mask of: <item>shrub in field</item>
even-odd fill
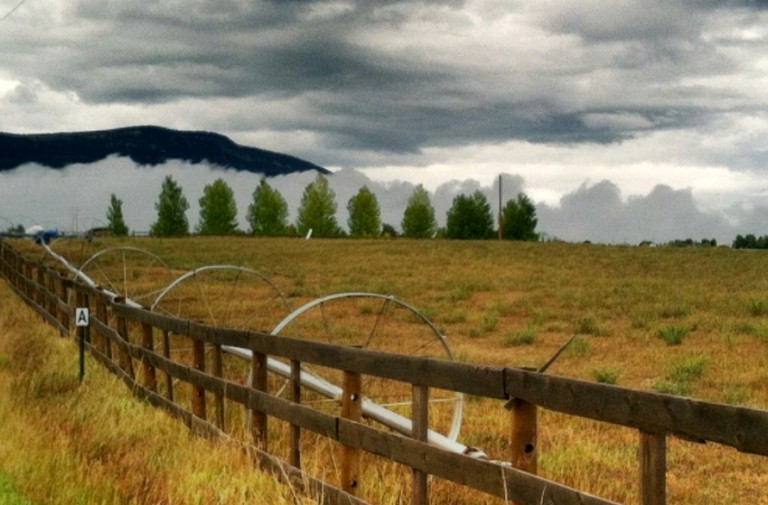
[[[741,384],[732,384],[727,387],[725,394],[725,402],[729,404],[738,405],[743,405],[747,403],[749,397],[747,388]]]
[[[483,315],[480,321],[478,328],[474,328],[470,330],[469,335],[470,337],[475,338],[493,332],[496,328],[498,324],[499,320],[498,314],[491,312]]]
[[[577,337],[573,339],[565,351],[570,355],[578,357],[584,357],[588,355],[590,350],[590,346],[589,342],[586,338],[577,336]]]
[[[631,323],[631,327],[634,329],[648,329],[650,325],[652,319],[649,314],[644,312],[636,313],[632,318]]]
[[[497,327],[499,320],[498,314],[494,312],[491,312],[484,315],[481,320],[481,330],[485,333],[489,333],[493,331]]]
[[[768,325],[763,324],[757,325],[753,323],[749,322],[743,322],[735,325],[733,329],[737,334],[752,335],[756,337],[760,342],[768,343]]]
[[[761,327],[756,328],[755,335],[759,341],[763,342],[764,343],[768,343],[768,327],[764,326],[759,326]]]
[[[690,307],[683,305],[676,305],[672,306],[663,307],[659,312],[659,316],[666,319],[679,318],[686,316],[690,313]]]
[[[575,331],[578,334],[583,334],[599,336],[607,336],[609,332],[598,324],[594,317],[590,316],[581,318],[577,321]]]
[[[506,347],[511,347],[534,344],[537,338],[537,334],[536,329],[532,326],[527,326],[511,334],[505,335],[503,342]]]
[[[749,314],[755,317],[759,317],[764,316],[768,313],[768,302],[764,299],[752,299],[747,302],[747,307]]]
[[[600,383],[609,384],[616,384],[618,377],[618,371],[611,369],[599,368],[592,371],[592,375],[595,380]]]
[[[702,376],[706,365],[708,362],[708,358],[701,356],[696,356],[674,362],[668,377],[677,382],[692,382]]]
[[[686,327],[680,326],[668,326],[660,329],[658,333],[659,337],[666,342],[670,346],[680,345],[690,330]]]
[[[473,292],[471,287],[467,285],[461,285],[452,291],[451,296],[451,301],[455,303],[456,302],[470,299]]]
[[[656,390],[663,393],[684,396],[689,395],[692,389],[693,383],[701,377],[709,360],[706,357],[698,356],[687,358],[674,362],[671,368],[665,378],[655,383],[652,387]]]
[[[653,389],[661,393],[679,396],[686,396],[690,395],[692,387],[691,383],[679,383],[666,380],[662,380],[653,384]]]

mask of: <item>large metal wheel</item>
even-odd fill
[[[277,287],[264,275],[257,271],[244,267],[231,265],[207,265],[185,273],[166,286],[158,295],[150,307],[152,311],[220,328],[267,332],[290,311],[289,303]],[[234,382],[246,383],[251,365],[242,359],[244,352],[249,350],[224,348],[227,353],[215,352],[209,347],[206,356],[206,368],[214,373]],[[163,337],[163,352],[166,357],[191,364],[192,356],[189,340],[166,333]],[[215,414],[210,411],[209,415],[216,417],[215,422],[223,422],[232,427],[238,426],[246,427],[248,417],[242,409],[233,409],[220,402]],[[175,384],[165,386],[170,391],[175,390]]]
[[[245,267],[230,265],[208,265],[193,270],[182,275],[169,284],[158,294],[151,306],[153,311],[218,327],[266,332],[290,312],[290,306],[286,298],[269,278],[257,271]]]
[[[422,314],[412,306],[389,295],[360,292],[347,292],[321,297],[298,308],[273,328],[272,334],[407,355],[453,360],[453,356],[446,337]],[[410,427],[402,425],[395,418],[412,419],[412,385],[367,376],[363,378],[364,417],[406,434]],[[309,365],[303,367],[302,374],[309,377],[304,383],[302,402],[309,403],[320,409],[339,410],[339,388],[342,383],[341,371]],[[463,408],[463,397],[460,393],[431,389],[430,394],[429,419],[430,429],[455,442],[461,430]],[[320,385],[311,388],[312,377],[319,378]],[[384,409],[395,414],[391,423]]]
[[[99,287],[127,301],[143,306],[149,306],[156,297],[175,277],[168,265],[159,256],[140,248],[123,246],[102,250],[92,255],[82,263],[78,270],[90,279]]]

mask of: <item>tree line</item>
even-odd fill
[[[392,224],[382,223],[377,197],[367,186],[363,186],[347,203],[348,219],[348,233],[340,227],[335,217],[337,209],[336,196],[324,174],[318,174],[314,181],[307,185],[302,195],[296,221],[289,224],[287,202],[283,196],[263,178],[253,192],[246,216],[250,228],[249,233],[261,236],[365,237],[396,236],[397,232]],[[497,235],[490,203],[479,190],[469,195],[460,194],[455,197],[446,217],[446,226],[439,229],[428,191],[421,185],[417,185],[409,197],[401,222],[402,236],[412,238],[489,239]],[[223,235],[241,233],[238,228],[237,209],[232,188],[220,178],[205,186],[199,202],[199,221],[193,232],[204,235]],[[191,233],[186,213],[190,207],[181,187],[170,175],[164,179],[156,204],[157,220],[151,225],[150,234],[157,236],[182,236]],[[523,192],[506,203],[501,214],[501,234],[506,240],[538,241],[536,210],[532,201]],[[127,235],[129,231],[124,219],[121,200],[112,193],[107,213],[108,227],[115,235]]]
[[[768,249],[768,236],[762,236],[758,237],[753,234],[748,234],[744,236],[738,234],[731,246],[736,249]]]

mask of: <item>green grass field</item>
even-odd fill
[[[321,296],[346,291],[366,291],[391,294],[419,309],[447,336],[456,360],[511,366],[540,366],[575,334],[575,340],[547,373],[764,409],[768,408],[768,256],[763,252],[724,248],[694,249],[607,246],[585,244],[384,240],[325,240],[192,237],[183,239],[106,239],[87,244],[75,241],[54,243],[54,247],[77,263],[104,247],[123,245],[144,248],[165,259],[176,274],[207,264],[231,264],[249,267],[269,277],[294,308]],[[540,475],[623,503],[637,503],[637,432],[545,411],[540,414]],[[726,448],[671,439],[669,443],[668,495],[670,503],[768,503],[768,462],[763,458],[741,454]],[[470,398],[465,411],[462,441],[483,448],[494,457],[503,460],[507,452],[508,419],[501,403]],[[362,316],[375,317],[379,307],[362,305],[336,318],[327,315],[323,324],[308,325],[306,331],[316,330],[319,338]],[[478,503],[478,497],[436,484],[439,503]],[[214,290],[205,310],[219,314],[231,311],[231,290]],[[402,495],[381,482],[369,490],[371,502],[398,503]],[[377,470],[383,483],[391,476],[382,466]],[[24,484],[13,475],[13,482],[26,491]],[[30,247],[29,254],[40,258],[38,250]],[[156,454],[147,446],[146,455]]]

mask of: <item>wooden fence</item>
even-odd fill
[[[59,271],[23,257],[0,239],[0,271],[22,298],[65,336],[73,331],[75,307],[88,307],[91,313],[88,351],[128,385],[140,397],[171,412],[195,430],[218,436],[226,430],[222,407],[224,399],[241,405],[254,412],[251,426],[254,450],[264,464],[289,477],[301,476],[300,432],[305,429],[342,444],[345,449],[339,487],[305,476],[297,481],[309,484],[308,492],[328,503],[360,503],[357,494],[360,451],[371,453],[412,468],[412,504],[429,503],[429,474],[520,504],[593,505],[615,503],[535,475],[537,408],[541,408],[637,429],[639,446],[638,483],[642,505],[666,504],[666,442],[668,435],[698,442],[710,441],[768,457],[768,411],[731,406],[555,376],[518,368],[486,366],[391,354],[370,350],[338,346],[261,333],[217,328],[130,307],[93,289],[65,278]],[[507,401],[513,425],[510,442],[512,466],[445,451],[426,444],[426,407],[431,387]],[[413,385],[413,436],[409,438],[360,423],[361,376],[375,376]],[[299,368],[305,363],[341,370],[344,378],[341,416],[332,416],[300,403]],[[252,350],[251,384],[237,383],[222,377],[221,368],[222,345]],[[286,399],[267,393],[266,357],[278,357],[291,363],[290,398]],[[282,420],[291,426],[291,451],[287,462],[270,455],[266,434],[271,419]],[[169,335],[188,340],[193,351],[191,365],[171,358],[168,342]],[[193,392],[190,408],[173,398],[173,380],[189,384]],[[212,363],[207,363],[206,354],[213,355]],[[168,385],[160,387],[163,376]]]

